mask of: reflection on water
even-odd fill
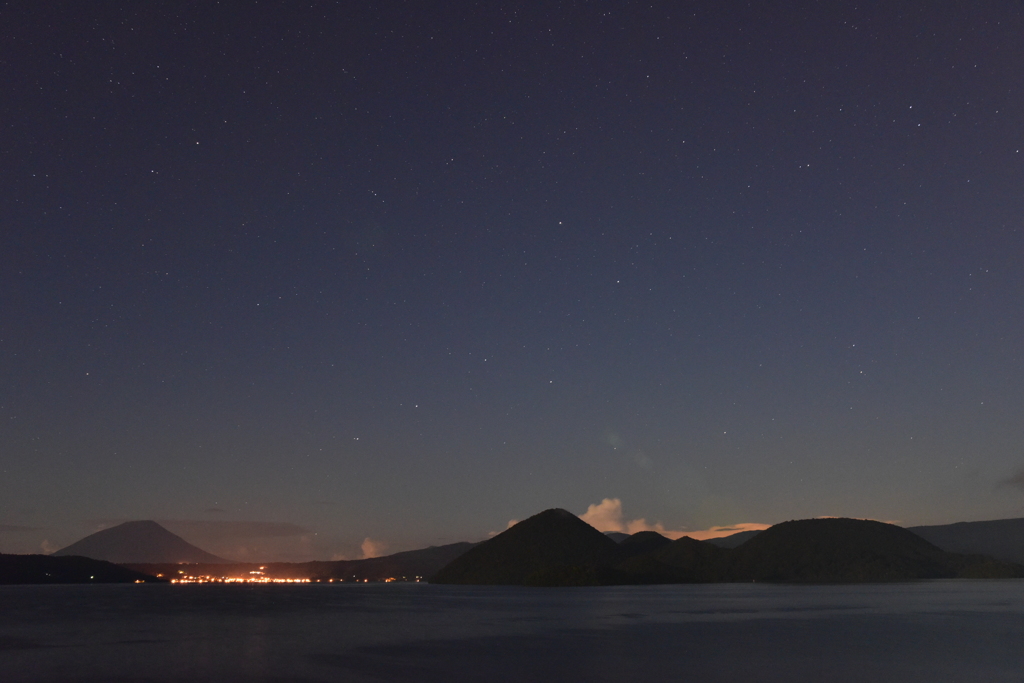
[[[544,589],[458,587],[405,584],[270,586],[202,585],[132,585],[0,587],[0,678],[4,681],[631,681],[1023,681],[1024,669],[1024,581],[937,581],[908,584],[857,586],[797,586],[735,585]]]

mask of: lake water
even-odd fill
[[[855,682],[1024,681],[1024,581],[935,581],[906,584],[855,586],[726,585],[549,589],[461,587],[405,584],[262,586],[204,585],[0,586],[0,681],[140,682],[145,681],[342,681],[459,682],[548,681]]]

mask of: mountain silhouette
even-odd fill
[[[633,584],[690,583],[702,583],[720,581],[727,575],[726,568],[730,553],[713,545],[684,536],[674,541],[663,544],[646,554],[631,557],[615,565],[615,569],[623,573],[628,577],[622,582]]]
[[[642,531],[632,534],[620,542],[616,553],[620,558],[624,559],[653,552],[673,542],[671,540],[654,531]]]
[[[947,552],[989,555],[1000,560],[1024,564],[1024,518],[986,521],[964,522],[946,525],[922,526],[910,527],[907,529]]]
[[[169,531],[154,521],[131,521],[92,534],[52,554],[54,556],[80,556],[119,564],[168,563],[224,563],[229,562],[202,550]]]
[[[641,532],[618,544],[569,513],[558,509],[540,513],[466,552],[437,573],[433,583],[534,585],[546,586],[728,582],[857,583],[942,578],[1001,578],[1024,577],[1024,567],[979,555],[962,555],[946,552],[904,528],[875,521],[837,518],[789,521],[756,534],[733,550],[685,537],[672,541],[651,532]]]
[[[904,527],[942,550],[953,553],[986,555],[1002,561],[1024,564],[1024,518],[969,522],[960,522],[952,524]],[[762,532],[755,530],[739,532],[725,537],[709,539],[704,542],[724,548],[736,548]]]
[[[760,533],[762,530],[749,530],[732,534],[727,536],[708,539],[703,542],[722,548],[730,549],[736,548]]]
[[[960,555],[945,552],[910,531],[891,524],[867,520],[831,518],[792,521],[774,525],[733,550],[727,573],[728,579],[742,581],[802,582],[872,582],[912,580],[916,579],[984,577],[999,578],[1024,575],[1024,567],[998,561],[988,557]]]
[[[613,581],[600,573],[616,555],[617,543],[571,513],[562,509],[550,509],[522,521],[494,537],[470,549],[443,568],[431,579],[431,583],[452,584],[523,585],[596,585]]]

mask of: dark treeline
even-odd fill
[[[162,581],[151,575],[104,561],[77,556],[56,557],[43,555],[20,555],[0,554],[0,584],[57,584],[80,583],[148,583]]]

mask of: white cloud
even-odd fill
[[[519,520],[513,519],[508,522],[506,529],[507,530],[511,528],[515,525],[519,523]],[[497,535],[502,532],[495,531],[491,531],[487,533],[488,539]]]
[[[363,554],[363,559],[369,559],[382,556],[386,551],[388,546],[386,542],[372,539],[368,537],[364,539],[361,545],[361,549]]]
[[[642,531],[654,531],[673,540],[686,536],[699,540],[722,537],[743,531],[767,529],[769,525],[754,523],[745,523],[727,526],[718,526],[705,530],[676,530],[666,529],[660,522],[651,524],[643,518],[628,520],[624,519],[621,500],[616,498],[604,498],[601,503],[588,506],[587,512],[580,516],[581,519],[602,532],[616,532],[632,534]]]
[[[604,532],[627,532],[627,528],[623,521],[622,505],[620,499],[604,498],[601,503],[589,505],[587,511],[580,518],[598,530]]]

